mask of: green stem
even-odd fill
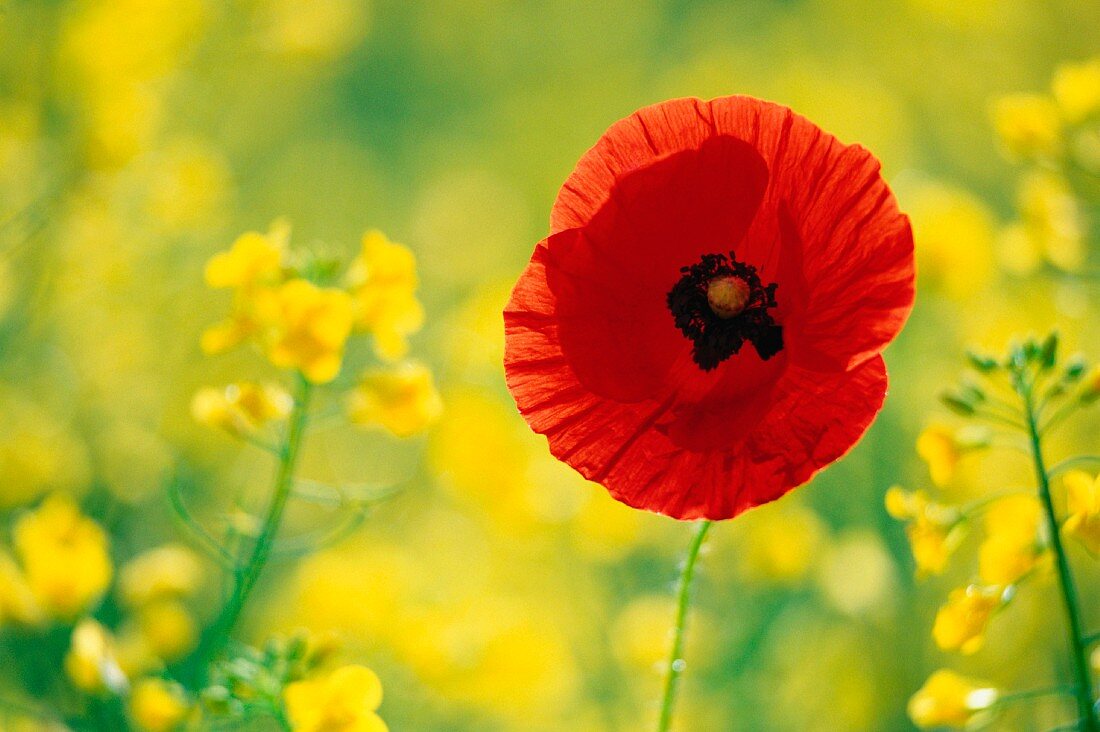
[[[678,600],[674,628],[673,641],[666,674],[663,698],[657,732],[666,732],[670,729],[679,682],[686,664],[682,658],[687,615],[690,605],[690,594],[695,568],[701,547],[712,524],[708,519],[699,522],[697,530],[690,543],[678,584]]]
[[[262,526],[247,561],[235,571],[233,590],[197,654],[200,663],[205,664],[215,656],[227,643],[249,597],[271,554],[287,502],[292,492],[294,473],[307,420],[311,385],[300,373],[297,377],[298,385],[294,406],[289,418],[286,439],[278,452],[279,462],[271,498]]]
[[[1025,401],[1033,461],[1041,499],[1045,512],[1049,531],[1051,546],[1055,556],[1061,592],[1066,613],[1068,637],[1072,657],[1075,680],[1075,695],[1079,717],[1078,724],[1081,732],[1100,732],[1100,728],[1093,710],[1092,684],[1089,664],[1086,653],[1077,592],[1065,550],[1061,539],[1060,530],[1050,488],[1050,475],[1046,468],[1042,451],[1040,431],[1033,406],[1031,389],[1027,387],[1022,395]]]
[[[1060,695],[1075,695],[1075,687],[1071,685],[1067,686],[1059,686],[1024,690],[1005,694],[998,697],[995,704],[1000,705],[1010,704],[1049,696]]]

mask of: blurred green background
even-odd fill
[[[697,588],[679,730],[909,730],[905,702],[932,670],[945,664],[1007,686],[1029,686],[1063,672],[1053,586],[1045,579],[998,617],[982,653],[959,661],[940,653],[928,633],[946,591],[973,573],[973,551],[965,547],[949,576],[917,583],[902,526],[886,517],[881,498],[889,485],[927,486],[929,474],[912,449],[918,431],[937,415],[935,394],[955,378],[967,343],[999,348],[1009,334],[1058,327],[1069,345],[1095,357],[1097,295],[1086,254],[1021,256],[1011,225],[1030,216],[1020,168],[1001,155],[989,113],[994,99],[1018,91],[1043,93],[1056,67],[1099,52],[1100,5],[1090,0],[772,0],[768,2],[242,0],[230,3],[195,0],[0,1],[0,504],[8,518],[49,491],[70,492],[109,530],[116,560],[178,535],[163,497],[164,475],[184,471],[199,511],[213,526],[235,505],[260,506],[271,477],[267,457],[192,423],[188,402],[201,385],[278,376],[248,351],[208,358],[198,350],[200,332],[225,312],[225,296],[203,288],[202,264],[242,232],[287,216],[298,243],[349,258],[365,229],[378,227],[416,252],[428,325],[413,338],[413,352],[433,368],[445,403],[445,416],[423,437],[407,440],[341,426],[325,429],[308,446],[303,473],[320,480],[398,484],[401,495],[379,506],[355,538],[302,560],[272,565],[249,612],[247,633],[256,639],[301,625],[340,632],[352,657],[376,669],[386,690],[381,714],[394,730],[637,730],[654,716],[672,609],[671,585],[690,527],[623,508],[548,457],[542,438],[529,434],[503,386],[501,306],[536,241],[545,234],[553,195],[576,161],[610,123],[646,104],[677,96],[756,95],[789,105],[846,141],[876,152],[917,232],[920,287],[913,321],[887,354],[892,392],[881,417],[855,451],[800,492],[714,530]],[[1027,466],[997,458],[969,463],[944,490],[952,501],[973,498],[1013,480]],[[1064,718],[1066,707],[1046,702],[1002,719],[1003,729],[1043,729]],[[1053,448],[1062,454],[1086,446],[1095,422]],[[294,511],[290,531],[313,520],[309,510]],[[364,359],[352,351],[345,372]]]

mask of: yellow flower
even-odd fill
[[[175,600],[161,600],[148,604],[137,612],[137,631],[145,649],[155,657],[165,661],[172,661],[178,659],[193,648],[198,636],[198,629],[194,618],[184,605]]]
[[[161,599],[190,595],[198,589],[203,580],[203,565],[195,552],[184,546],[176,544],[168,544],[148,550],[133,558],[122,567],[119,574],[118,591],[122,602],[131,607],[139,606]]]
[[[906,531],[919,575],[938,574],[944,570],[948,559],[962,538],[961,517],[955,509],[930,501],[925,491],[908,492],[899,486],[894,486],[887,491],[885,498],[887,512],[896,519],[907,521]]]
[[[954,473],[960,455],[960,451],[954,437],[954,430],[941,425],[932,425],[923,430],[918,437],[916,444],[916,450],[919,456],[927,463],[932,481],[936,486],[942,486],[949,482]]]
[[[942,669],[933,673],[921,688],[911,698],[908,705],[908,713],[914,724],[921,728],[928,728],[944,726],[958,728],[964,727],[979,714],[990,709],[998,698],[1000,691],[988,684],[961,676],[950,670]]]
[[[215,255],[207,263],[204,274],[207,285],[212,288],[229,288],[248,289],[262,283],[270,283],[277,279],[282,267],[289,235],[289,227],[284,220],[273,224],[268,234],[248,232],[238,237],[229,250]]]
[[[48,615],[70,620],[95,604],[109,585],[114,570],[108,552],[108,537],[98,524],[82,515],[77,507],[66,497],[56,495],[46,499],[38,509],[21,517],[14,527],[14,543],[23,566],[28,584],[39,604]]]
[[[119,692],[125,688],[127,681],[115,658],[113,647],[113,639],[107,630],[95,620],[83,619],[73,630],[70,648],[64,659],[64,668],[74,686],[83,691],[96,694],[108,691]]]
[[[1059,67],[1055,72],[1052,82],[1052,92],[1066,119],[1072,123],[1080,122],[1100,111],[1100,57],[1078,64],[1066,64]]]
[[[992,275],[995,217],[982,200],[967,191],[934,182],[922,182],[902,191],[915,234],[917,267],[921,282],[959,300],[981,291]]]
[[[264,292],[280,283],[290,230],[286,220],[278,220],[272,224],[268,233],[248,232],[239,237],[228,251],[217,254],[208,261],[204,275],[208,286],[215,288],[233,288],[235,292],[231,315],[225,320],[205,330],[201,338],[201,349],[208,354],[222,353],[259,334],[264,324],[256,311],[259,299]]]
[[[415,296],[418,281],[414,255],[406,247],[392,242],[380,231],[369,231],[363,236],[361,251],[352,263],[347,276],[347,286],[354,300],[356,327],[370,332],[374,338],[375,349],[380,358],[391,361],[403,357],[407,351],[407,336],[419,330],[424,320],[423,308]]]
[[[1062,527],[1065,534],[1076,538],[1093,556],[1100,555],[1100,477],[1094,479],[1082,471],[1071,471],[1062,478],[1067,491],[1067,510],[1069,514]]]
[[[201,424],[222,429],[235,435],[247,435],[268,422],[285,419],[292,409],[294,399],[281,387],[275,384],[257,384],[246,381],[227,385],[224,389],[205,387],[196,392],[191,403],[192,417]]]
[[[382,700],[382,688],[378,677],[368,668],[358,665],[347,665],[336,670],[325,678],[299,681],[289,684],[284,691],[284,699],[288,718],[294,732],[386,732],[388,726],[377,716],[376,711]]]
[[[340,289],[319,287],[306,280],[298,278],[287,282],[258,300],[258,308],[262,315],[261,321],[268,325],[265,341],[268,357],[276,367],[297,369],[309,380],[315,383],[325,383],[335,378],[340,369],[345,345],[351,331],[353,314],[351,297]]]
[[[991,433],[989,429],[981,426],[973,425],[956,429],[942,424],[933,424],[924,429],[918,437],[916,443],[916,452],[927,463],[931,479],[936,486],[944,486],[952,479],[959,461],[965,453],[988,447],[991,440]]]
[[[1056,155],[1061,143],[1061,121],[1058,108],[1052,100],[1039,95],[1019,94],[1000,98],[993,106],[993,119],[996,130],[1007,152],[1014,157],[1026,159]]]
[[[137,728],[146,732],[168,732],[179,727],[189,713],[189,705],[183,691],[178,685],[159,678],[146,678],[135,684],[129,699],[129,714]]]
[[[932,631],[935,642],[940,649],[971,654],[977,651],[983,645],[986,626],[993,612],[1003,604],[1003,590],[999,587],[981,587],[974,584],[965,588],[957,589],[950,593],[947,603],[941,607],[937,614]]]
[[[1025,495],[1017,495],[998,500],[988,510],[985,517],[986,537],[979,550],[979,576],[986,584],[1006,586],[1015,583],[1035,567],[1041,552],[1039,543],[1040,507],[1036,498]]]
[[[423,429],[439,418],[443,408],[442,400],[434,385],[431,371],[420,363],[405,363],[388,370],[373,370],[364,374],[358,385],[350,394],[348,400],[348,412],[351,420],[359,424],[380,425],[400,437],[407,437]]]
[[[794,583],[804,579],[823,554],[827,533],[822,521],[812,509],[790,502],[768,505],[746,516],[739,528],[737,557],[739,569],[750,579]]]

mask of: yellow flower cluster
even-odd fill
[[[1066,64],[1057,69],[1052,80],[1050,94],[1018,94],[998,99],[993,106],[993,120],[1004,149],[1011,158],[1034,164],[1034,169],[1022,178],[1018,191],[1019,220],[1008,225],[1001,234],[1000,251],[1003,264],[1016,273],[1029,273],[1045,261],[1063,270],[1076,270],[1083,264],[1086,252],[1086,226],[1080,205],[1067,179],[1078,171],[1100,174],[1100,57],[1077,64]]]
[[[1096,58],[1077,64],[1065,64],[1057,69],[1052,80],[1050,95],[1026,94],[1008,96],[995,101],[993,115],[995,127],[1006,150],[1014,156],[1025,159],[1056,156],[1063,153],[1067,128],[1086,122],[1100,114],[1100,58]]]
[[[207,353],[221,353],[249,339],[257,342],[274,366],[298,370],[313,383],[324,383],[332,380],[339,372],[346,342],[352,331],[352,297],[342,289],[319,286],[296,274],[286,262],[288,256],[289,226],[284,222],[276,222],[268,233],[249,232],[239,237],[228,251],[215,255],[207,264],[204,276],[209,287],[234,290],[233,311],[227,320],[207,330],[203,335],[202,346]]]
[[[287,715],[293,732],[386,732],[388,728],[376,712],[382,700],[382,686],[376,674],[368,668],[358,665],[348,665],[337,669],[323,678],[298,681],[289,684],[284,691],[284,701]]]
[[[199,590],[205,568],[191,550],[175,545],[165,545],[140,554],[122,567],[117,586],[119,607],[128,612],[116,633],[89,617],[82,618],[74,627],[64,665],[70,680],[77,689],[92,694],[112,693],[120,694],[128,688],[130,679],[138,679],[131,692],[131,712],[139,728],[151,730],[172,729],[187,708],[180,689],[157,678],[145,675],[160,672],[166,664],[178,659],[193,648],[198,632],[195,617],[182,601]]]
[[[318,263],[295,264],[289,248],[289,225],[277,220],[266,234],[251,231],[239,237],[227,251],[217,254],[206,263],[205,279],[209,287],[232,289],[234,296],[230,317],[205,331],[201,345],[208,354],[220,353],[247,341],[257,344],[274,366],[299,372],[314,384],[330,383],[340,372],[349,338],[356,332],[372,335],[375,355],[388,364],[400,360],[408,352],[408,337],[422,327],[425,313],[415,294],[418,284],[414,255],[376,230],[367,232],[339,287],[318,284],[303,274],[308,271],[324,279],[331,279],[331,273],[317,275]],[[368,370],[346,400],[350,419],[355,423],[380,426],[402,437],[414,434],[438,419],[443,407],[429,370],[416,362],[402,362],[392,366]],[[192,412],[198,422],[247,437],[269,423],[287,418],[294,400],[277,385],[240,383],[222,389],[204,388],[193,397]]]

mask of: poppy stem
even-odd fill
[[[691,588],[696,564],[704,541],[712,524],[708,519],[699,522],[685,557],[677,588],[678,599],[673,631],[672,645],[665,680],[664,692],[658,725],[658,732],[667,732],[670,728],[680,679],[686,666],[683,655],[686,621],[691,599]]]
[[[1069,646],[1072,656],[1078,717],[1078,729],[1082,732],[1100,732],[1100,726],[1093,708],[1093,690],[1077,591],[1060,533],[1060,526],[1053,502],[1050,485],[1050,473],[1046,467],[1042,450],[1041,432],[1030,386],[1025,384],[1021,395],[1024,400],[1033,461],[1041,500],[1047,521],[1051,548],[1055,556],[1061,592],[1066,614]]]

